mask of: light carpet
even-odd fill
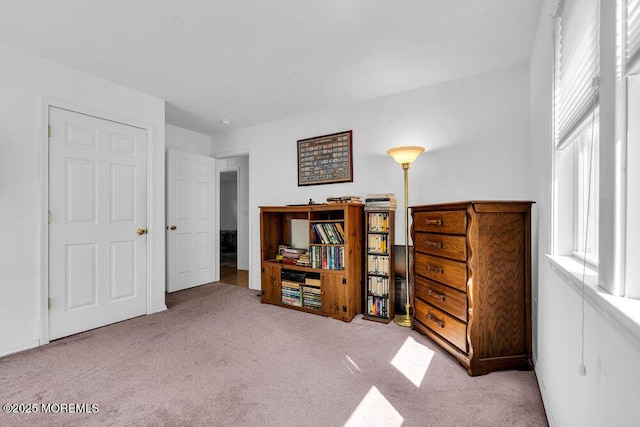
[[[472,378],[453,358],[424,336],[410,329],[363,320],[360,315],[350,323],[260,303],[256,291],[219,283],[215,283],[167,295],[168,311],[140,317],[59,340],[35,349],[0,358],[0,403],[30,404],[39,409],[49,409],[50,413],[0,414],[0,425],[121,425],[178,426],[182,425],[243,426],[400,426],[545,426],[547,422],[534,371],[505,371]],[[67,408],[86,410],[94,403],[95,413],[62,413],[62,404],[73,404]]]

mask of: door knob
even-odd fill
[[[171,225],[171,226],[166,227],[171,230],[176,230],[177,227],[175,225]]]
[[[140,235],[147,234],[148,232],[149,231],[145,228],[138,228],[137,230],[137,234]]]

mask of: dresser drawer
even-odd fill
[[[440,233],[465,234],[467,225],[467,218],[466,211],[462,210],[457,211],[444,211],[422,212],[415,212],[413,216],[413,226],[415,231],[422,231]]]
[[[419,299],[415,299],[415,319],[426,326],[430,329],[450,342],[462,351],[467,352],[466,328],[466,324],[429,304]]]
[[[430,255],[420,253],[416,253],[414,263],[415,273],[455,288],[466,293],[467,271],[466,263],[454,261]]]
[[[414,239],[415,251],[426,253],[461,261],[466,261],[467,257],[467,252],[466,237],[431,233],[419,233],[415,233]]]
[[[415,287],[415,296],[432,305],[443,310],[464,322],[467,322],[467,294],[449,287],[417,275]]]

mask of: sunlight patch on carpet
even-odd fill
[[[353,374],[355,374],[356,373],[352,370],[354,369],[358,371],[358,372],[362,372],[360,368],[358,366],[349,355],[345,355],[345,357],[348,363],[344,362],[347,367],[347,369]]]
[[[419,388],[432,360],[434,353],[431,349],[417,342],[412,338],[408,337],[402,346],[398,351],[390,363],[417,387]]]
[[[370,427],[378,426],[383,427],[393,427],[402,425],[404,419],[393,406],[380,392],[375,386],[372,386],[345,424],[345,427],[365,426]]]

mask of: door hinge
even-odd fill
[[[342,306],[342,308],[343,312],[347,312],[347,307],[346,306]]]
[[[52,129],[51,125],[48,125],[48,137],[50,138],[52,135]]]
[[[52,216],[51,211],[48,211],[48,224],[51,224],[52,220]]]
[[[48,298],[48,309],[51,309],[51,298]]]
[[[346,285],[347,281],[346,282],[346,278],[342,278],[342,284],[345,285]]]

